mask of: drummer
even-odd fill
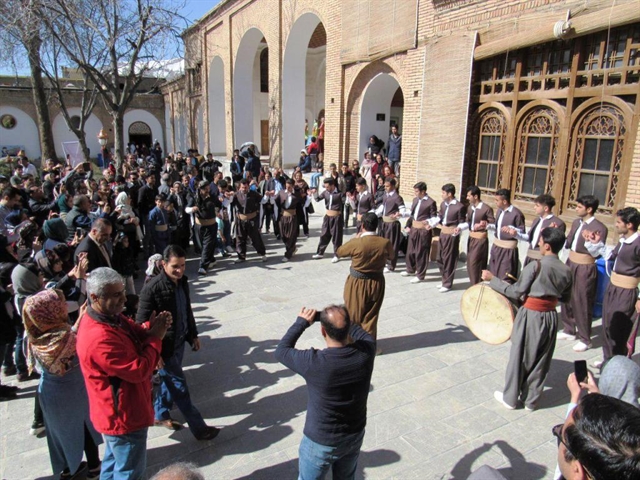
[[[525,266],[517,282],[511,285],[494,276],[489,270],[483,270],[481,279],[489,281],[492,288],[514,302],[524,298],[524,302],[517,312],[511,337],[512,345],[506,372],[506,379],[504,391],[494,391],[494,397],[507,409],[516,409],[522,401],[526,410],[535,410],[543,390],[545,380],[548,373],[555,345],[558,323],[556,308],[558,301],[565,302],[569,300],[571,293],[572,277],[570,268],[558,259],[558,253],[563,247],[565,240],[564,232],[556,228],[545,228],[540,233],[539,244],[542,259],[531,262]]]

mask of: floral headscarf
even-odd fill
[[[68,322],[67,306],[62,291],[50,289],[38,293],[29,297],[25,302],[23,310],[23,320],[29,344],[27,362],[30,372],[34,370],[36,359],[49,373],[61,376],[68,372],[72,366],[73,360],[76,355],[76,336]]]

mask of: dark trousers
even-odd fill
[[[481,271],[487,269],[489,248],[489,243],[488,238],[475,238],[469,237],[467,249],[467,271],[471,285],[474,285],[482,281],[481,276]]]
[[[605,291],[603,307],[602,326],[603,324],[603,356],[604,361],[609,360],[615,354],[619,355],[624,353],[623,352],[632,329],[633,323],[632,319],[635,312],[635,305],[637,301],[638,289],[629,289],[616,286],[610,283]]]
[[[318,254],[323,255],[330,241],[333,241],[334,254],[342,244],[343,240],[343,218],[341,214],[340,215],[334,216],[325,215],[323,221],[320,239],[317,251]]]
[[[597,268],[595,264],[588,265],[576,264],[567,259],[567,264],[571,269],[573,276],[573,280],[571,298],[569,302],[562,305],[562,312],[563,332],[572,335],[576,335],[579,340],[588,345],[590,343],[593,309],[593,300],[595,296],[597,284]]]
[[[402,240],[402,235],[400,223],[398,221],[388,222],[381,221],[379,226],[380,236],[389,240],[394,248],[394,256],[387,261],[387,266],[391,271],[395,270],[398,254]]]
[[[263,215],[260,227],[261,229],[264,224],[266,227],[266,231],[268,234],[270,227],[271,223],[273,223],[274,229],[275,234],[277,227],[277,223],[274,217],[274,208],[272,204],[266,203],[268,204],[263,205]]]
[[[489,265],[489,271],[496,277],[508,283],[513,284],[514,280],[508,277],[507,273],[517,278],[518,274],[519,256],[518,248],[512,249],[500,247],[496,245],[492,245]]]
[[[432,230],[411,228],[409,235],[406,259],[406,271],[411,274],[415,273],[418,278],[422,280],[425,278],[429,262],[432,239]]]
[[[308,211],[305,207],[300,204],[298,204],[297,208],[296,206],[298,221],[298,225],[303,227],[303,233],[308,236],[309,234]]]
[[[207,269],[209,264],[210,263],[215,261],[214,257],[217,234],[217,224],[206,226],[196,224],[196,228],[199,232],[199,236],[202,247],[200,263],[199,268]]]
[[[236,225],[236,250],[240,259],[246,259],[247,241],[250,238],[253,245],[259,255],[263,256],[267,253],[264,244],[260,231],[257,218],[247,221],[243,221],[238,218]]]
[[[285,257],[289,259],[292,257],[296,248],[296,244],[299,231],[297,217],[295,216],[282,215],[279,220],[279,230],[285,245]]]
[[[459,250],[460,236],[441,233],[439,239],[439,246],[437,258],[437,262],[442,276],[442,286],[446,288],[451,288],[453,283],[459,255]]]

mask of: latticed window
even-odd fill
[[[260,93],[269,93],[269,78],[268,55],[268,48],[264,48],[260,54],[260,59],[259,63],[260,69]]]
[[[129,128],[129,134],[132,135],[151,135],[151,132],[152,133],[150,128],[147,124],[143,122],[138,121],[132,123]]]
[[[598,106],[586,113],[580,121],[574,135],[574,144],[573,167],[570,188],[569,201],[574,204],[577,198],[584,195],[594,195],[600,201],[600,209],[611,212],[614,210],[619,181],[619,177],[626,134],[624,119],[622,112],[613,105]]]
[[[476,185],[485,190],[494,191],[498,189],[502,172],[505,148],[505,144],[504,140],[507,128],[506,120],[503,114],[497,109],[489,109],[483,113],[480,119],[479,134],[479,145],[477,161]]]
[[[558,152],[559,128],[558,116],[554,110],[546,107],[537,107],[523,121],[520,128],[518,146],[518,168],[516,182],[516,196],[523,199],[531,199],[553,189],[553,176],[556,165]]]

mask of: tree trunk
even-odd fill
[[[86,140],[86,135],[84,131],[81,131],[77,136],[80,145],[84,163],[85,162],[89,162],[90,160],[90,153]]]
[[[119,111],[112,113],[114,137],[114,150],[116,171],[121,173],[123,161],[124,143],[124,113]]]
[[[55,148],[53,135],[44,83],[40,66],[40,51],[41,39],[36,35],[32,35],[25,44],[27,50],[30,66],[32,86],[33,99],[36,111],[41,150],[41,159],[56,158]]]

